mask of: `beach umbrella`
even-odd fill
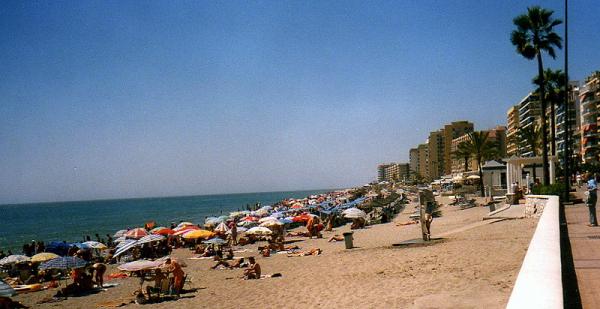
[[[148,235],[148,233],[145,229],[141,228],[136,228],[126,232],[124,236],[128,237],[126,238],[139,239],[147,235]]]
[[[260,218],[258,222],[260,223],[264,223],[270,221],[278,221],[278,219],[274,217],[268,216],[270,217],[266,217]]]
[[[213,230],[217,232],[226,233],[228,230],[229,232],[229,227],[223,222],[222,222]]]
[[[289,208],[296,209],[300,209],[304,207],[304,205],[300,203],[296,203],[294,204]]]
[[[259,220],[259,219],[253,216],[247,216],[242,219],[241,220],[241,221],[248,222],[255,222]]]
[[[342,215],[347,218],[366,218],[366,213],[363,211],[357,208],[348,208],[342,212]]]
[[[227,243],[226,241],[220,238],[212,238],[212,239],[205,241],[202,242],[205,244],[211,244],[218,245],[222,245]]]
[[[272,234],[272,231],[269,229],[265,227],[260,227],[254,227],[250,229],[245,232],[246,234],[261,235],[268,235]]]
[[[267,220],[263,220],[263,222],[258,226],[267,227],[278,225],[285,225],[281,221],[275,218],[271,217],[265,217],[267,218],[271,218]],[[265,219],[264,217],[263,219]]]
[[[230,213],[230,217],[234,218],[241,217],[248,215],[250,212],[246,210],[242,211],[240,211],[232,212]]]
[[[124,236],[127,231],[128,230],[123,230],[125,229],[121,230],[120,230],[116,232],[113,236],[113,238],[118,238]]]
[[[87,261],[77,257],[73,256],[68,256],[64,257],[58,257],[43,263],[38,268],[42,270],[49,269],[56,269],[63,270],[83,267],[87,265]]]
[[[150,243],[152,242],[164,240],[166,237],[161,235],[155,234],[151,234],[141,238],[137,241],[137,245],[141,245],[145,243]]]
[[[171,235],[178,236],[179,236],[195,230],[200,230],[200,228],[195,226],[190,226],[186,228],[181,230],[177,231]]]
[[[170,235],[175,233],[175,231],[169,228],[163,227],[159,228],[156,228],[151,231],[152,234],[163,235]]]
[[[226,215],[222,215],[217,218],[221,220],[224,222],[230,219],[230,217]]]
[[[178,232],[182,230],[191,229],[200,229],[198,225],[188,224],[190,225],[182,225],[177,227],[173,229],[176,232]]]
[[[238,226],[242,226],[248,228],[252,227],[257,225],[257,222],[251,221],[242,221],[238,223]]]
[[[307,213],[303,213],[303,214],[293,217],[292,220],[293,222],[297,222],[304,223],[308,221],[311,217],[314,217],[314,215]]]
[[[204,238],[206,239],[214,236],[215,235],[213,232],[206,230],[194,230],[187,233],[183,234],[183,238],[186,239],[193,239]]]
[[[16,295],[16,291],[9,285],[7,283],[0,279],[0,297],[10,297]]]
[[[95,241],[87,241],[81,244],[86,245],[89,247],[89,248],[102,250],[107,249],[107,246],[105,244]]]
[[[130,239],[126,239],[118,243],[118,245],[116,247],[117,251],[121,248],[128,245],[132,243],[136,243],[137,241],[138,240]]]
[[[60,257],[59,256],[59,255],[49,252],[42,252],[44,253],[39,253],[31,257],[31,262],[37,263],[38,262],[45,262],[52,259]]]
[[[205,220],[205,225],[209,225],[214,226],[222,222],[223,222],[223,220],[217,217],[207,217]]]
[[[31,259],[28,257],[24,255],[10,255],[0,260],[0,265],[7,265],[11,264],[29,262]]]
[[[480,179],[480,176],[476,175],[471,175],[466,178],[467,179],[472,180],[476,179]]]
[[[71,246],[74,246],[80,249],[85,249],[83,250],[90,249],[92,248],[88,245],[84,243],[82,243],[76,242],[78,243],[72,243]]]
[[[126,252],[139,244],[137,240],[132,240],[128,242],[123,242],[121,247],[118,247],[113,257],[117,257]]]
[[[280,219],[280,222],[284,224],[290,224],[294,222],[292,219],[287,218],[284,218]]]
[[[243,227],[237,227],[237,233],[239,234],[243,233],[247,231],[247,228]],[[227,231],[226,234],[229,234],[227,235],[231,234],[231,229]]]
[[[123,264],[119,266],[118,265],[118,270],[131,272],[143,270],[148,270],[160,268],[164,263],[164,260],[148,261],[150,260],[137,260],[139,261],[135,261]]]
[[[196,225],[190,222],[183,222],[179,223],[176,227],[175,230],[180,229],[187,226],[192,226]]]

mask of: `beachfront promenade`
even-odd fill
[[[588,207],[583,203],[571,205],[565,207],[565,215],[568,229],[568,233],[573,261],[582,308],[600,308],[600,227],[589,227]]]

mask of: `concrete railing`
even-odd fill
[[[517,278],[506,308],[563,308],[563,293],[561,267],[560,234],[559,209],[559,196],[551,196],[529,195],[526,201],[536,203],[545,202],[542,213]]]

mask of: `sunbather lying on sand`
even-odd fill
[[[328,239],[328,242],[337,241],[343,241],[344,239],[344,237],[336,234],[336,235],[333,236]]]
[[[307,251],[301,251],[294,253],[289,254],[286,256],[290,257],[309,256],[311,255],[314,256],[320,255],[322,252],[323,251],[319,248],[313,248]]]
[[[299,236],[303,237],[305,236],[309,236],[308,232],[296,231],[294,232],[288,232],[286,236],[289,237]]]
[[[396,226],[402,226],[416,224],[418,223],[418,220],[411,220],[413,221],[408,221],[396,223]]]

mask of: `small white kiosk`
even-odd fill
[[[511,184],[516,182],[520,188],[521,187],[528,185],[523,183],[523,170],[524,166],[534,164],[539,165],[541,168],[542,162],[542,156],[530,157],[518,157],[514,156],[507,159],[506,160],[507,193],[514,193]],[[550,184],[553,184],[555,181],[555,165],[558,160],[556,156],[548,156],[549,174]],[[543,177],[543,168],[541,177]]]

